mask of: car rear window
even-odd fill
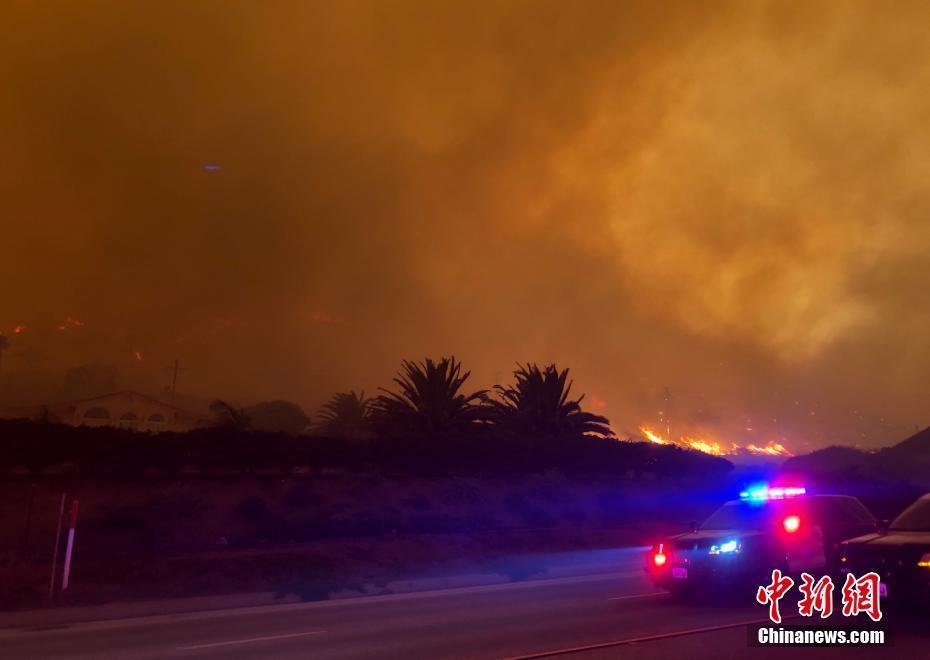
[[[744,530],[765,528],[771,520],[771,512],[767,506],[742,502],[727,502],[716,511],[701,525],[700,530],[726,530],[739,529]]]
[[[821,496],[810,498],[807,503],[807,507],[816,523],[821,525],[842,524],[862,525],[867,524],[874,524],[875,519],[861,503],[854,498],[842,496]]]
[[[930,531],[930,499],[922,498],[910,506],[895,519],[890,526],[890,529],[901,531]]]
[[[873,525],[877,521],[874,517],[862,503],[858,499],[851,497],[837,497],[831,499],[832,503],[840,510],[847,521],[852,523]]]

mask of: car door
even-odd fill
[[[838,557],[839,544],[844,540],[874,531],[876,527],[876,520],[873,516],[858,499],[846,496],[824,498],[822,505],[823,510],[821,518],[822,527],[824,532],[824,541],[828,562],[831,568]]]
[[[822,574],[827,566],[827,556],[822,523],[824,518],[823,507],[814,498],[803,501],[799,500],[783,507],[776,521],[778,527],[776,531],[784,540],[789,572],[794,573],[807,572],[813,574]]]

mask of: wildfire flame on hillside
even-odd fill
[[[639,429],[645,438],[652,442],[656,444],[670,444],[659,435],[647,427],[644,426]]]
[[[705,437],[694,437],[686,435],[680,436],[677,440],[667,439],[646,424],[638,429],[645,439],[653,443],[663,445],[673,445],[717,456],[733,455],[744,452],[756,455],[788,457],[794,455],[783,445],[774,441],[770,441],[765,445],[761,446],[754,444],[743,446],[731,443],[728,448],[719,442]]]
[[[747,445],[745,448],[748,452],[759,455],[784,456],[791,456],[794,454],[781,444],[774,441],[770,441],[767,445],[761,447],[753,444]]]

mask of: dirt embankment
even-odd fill
[[[529,575],[536,567],[507,563],[508,556],[640,544],[665,531],[681,528],[706,514],[718,500],[684,484],[616,480],[579,483],[554,473],[515,480],[464,478],[440,479],[394,479],[339,475],[309,479],[256,479],[120,482],[56,479],[0,481],[0,520],[7,531],[0,539],[0,600],[10,607],[41,605],[47,588],[61,494],[81,500],[72,583],[65,602],[99,602],[108,600],[272,590],[297,593],[312,599],[363,582],[376,583],[403,576],[458,572],[512,572],[515,580]]]

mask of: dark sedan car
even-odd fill
[[[877,572],[881,579],[882,596],[897,600],[918,600],[926,603],[930,602],[930,492],[920,498],[893,520],[887,529],[850,539],[841,545],[841,572],[858,575],[869,571]]]
[[[755,488],[741,493],[741,499],[726,502],[701,525],[690,532],[672,536],[655,544],[647,556],[646,571],[655,585],[677,594],[720,588],[730,591],[735,587],[758,585],[768,582],[774,568],[793,575],[804,571],[821,574],[838,572],[839,560],[838,547],[844,538],[876,530],[876,519],[856,498],[836,495],[807,495],[803,488]]]

